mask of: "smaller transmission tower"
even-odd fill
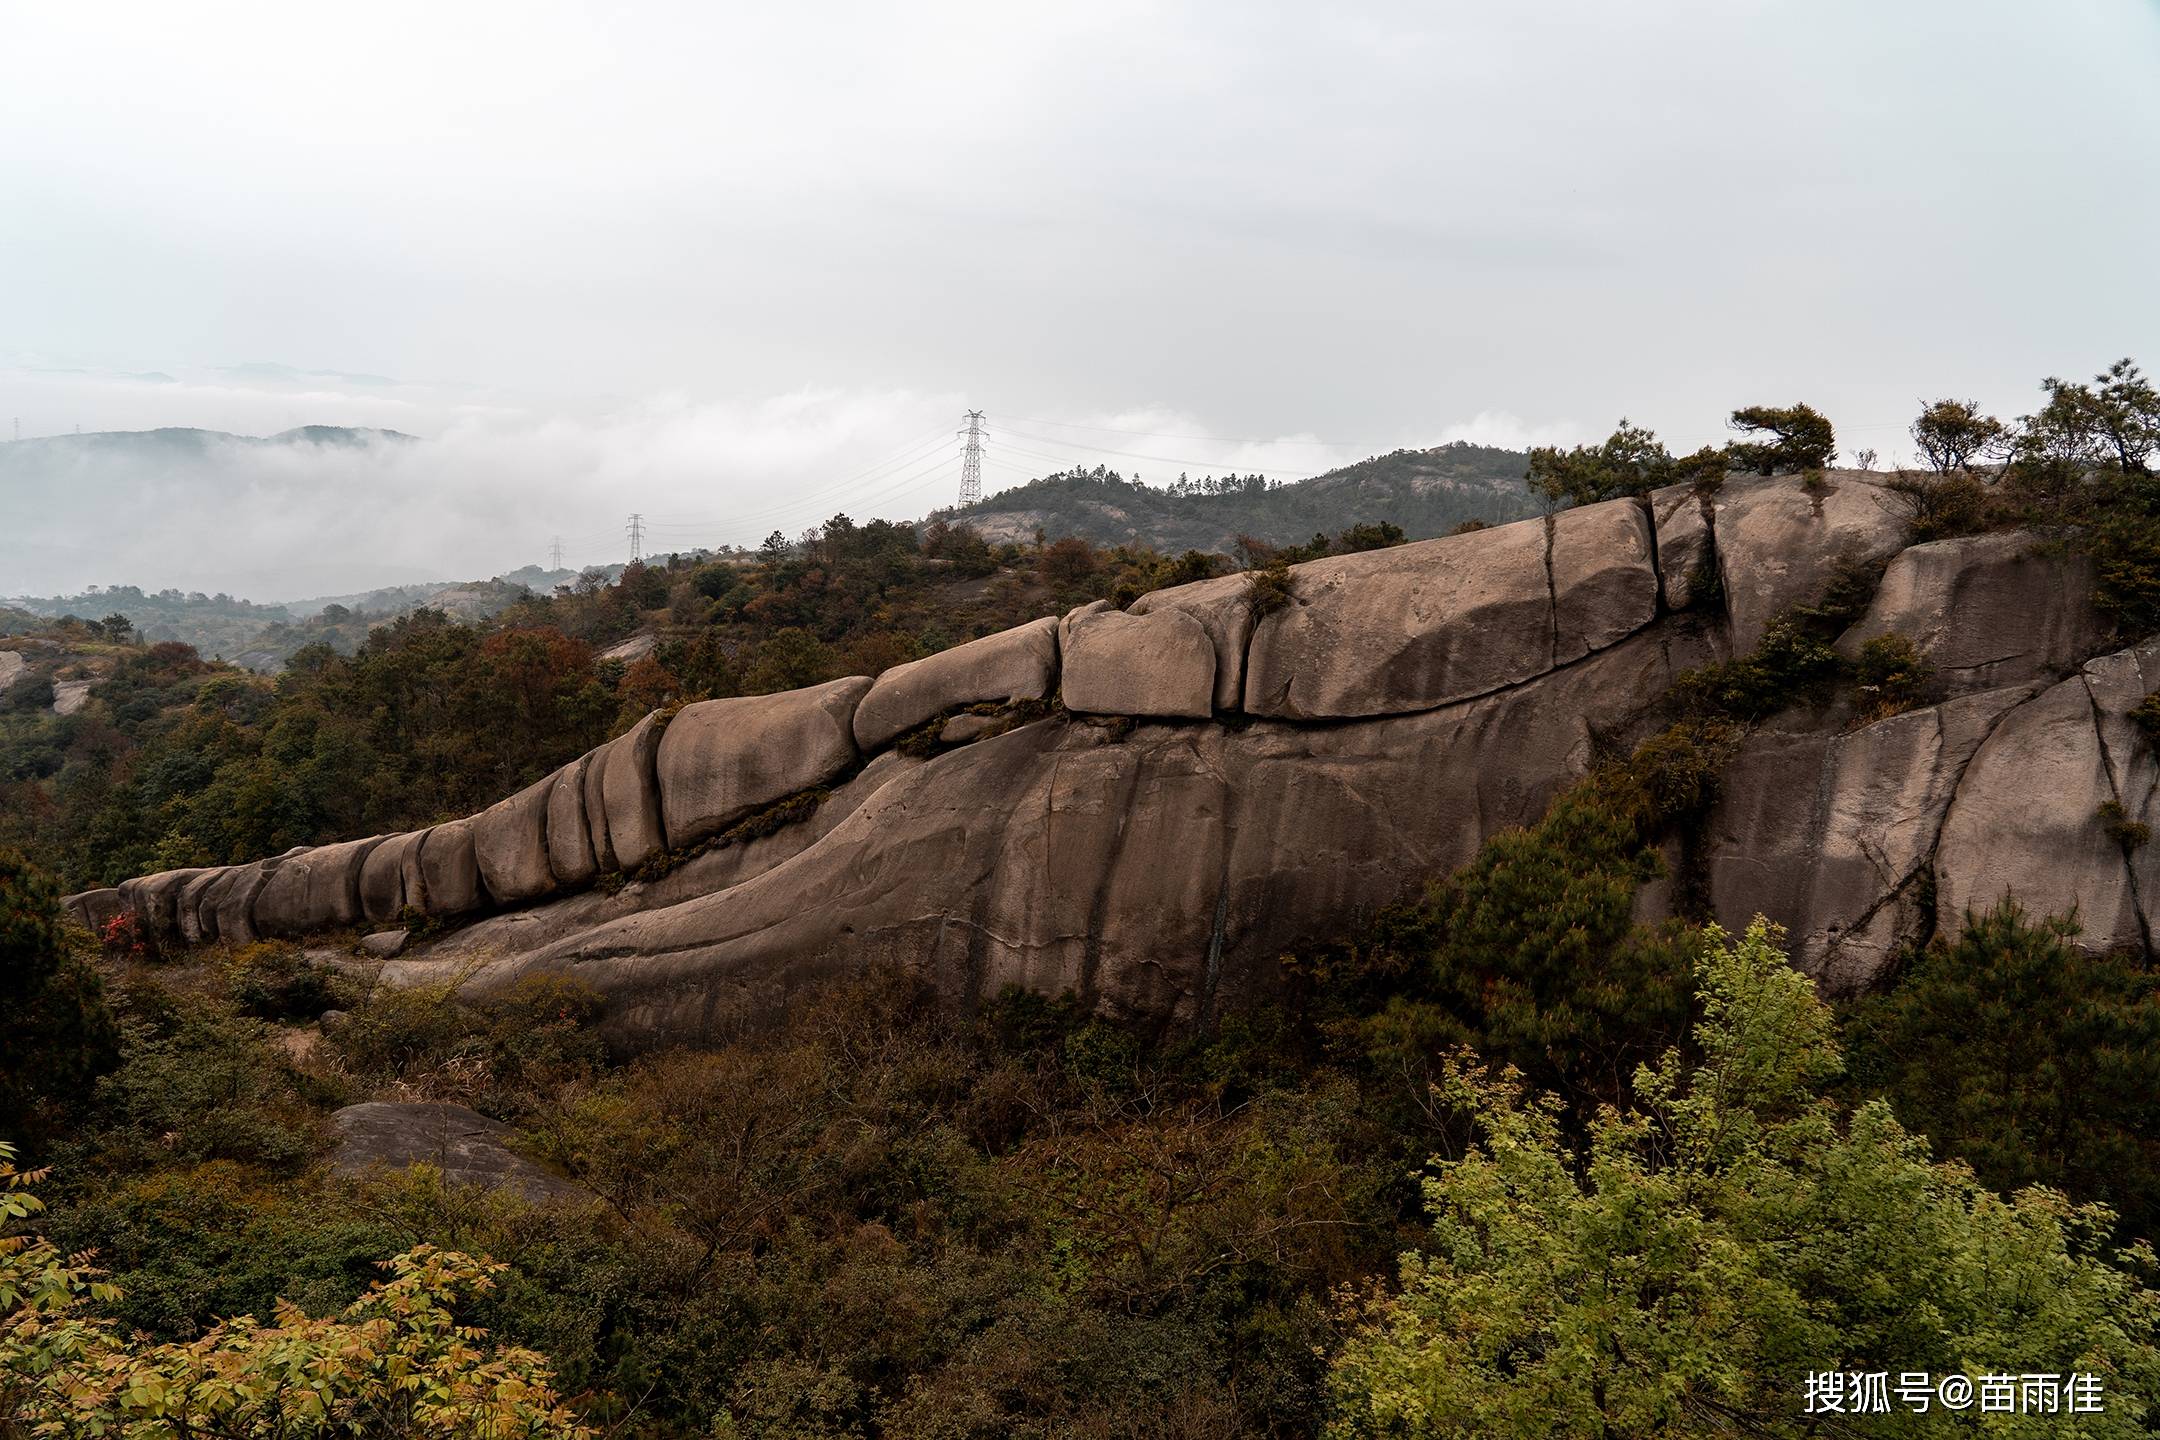
[[[638,513],[631,513],[626,527],[630,539],[632,564],[642,562],[642,534],[643,530],[642,515]]]
[[[966,412],[967,428],[963,433],[966,441],[958,503],[962,508],[978,502],[982,499],[980,466],[983,412],[971,410]]]
[[[550,571],[558,571],[562,569],[563,553],[563,547],[559,535],[552,538],[550,549]]]

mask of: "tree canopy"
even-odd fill
[[[1564,1139],[1556,1098],[1523,1093],[1517,1078],[1458,1053],[1442,1074],[1440,1096],[1474,1118],[1481,1138],[1459,1159],[1436,1161],[1425,1188],[1433,1225],[1427,1245],[1402,1257],[1399,1293],[1365,1299],[1334,1373],[1335,1437],[1802,1436],[1815,1428],[1803,1405],[1806,1376],[1820,1372],[2101,1375],[2106,1408],[2081,1417],[2084,1436],[2143,1436],[2160,1379],[2160,1293],[2150,1287],[2154,1255],[2144,1244],[2110,1255],[2111,1211],[2035,1187],[2006,1199],[1982,1187],[1962,1164],[1937,1162],[1879,1100],[1846,1110],[1825,1096],[1844,1063],[1831,1016],[1760,921],[1737,939],[1712,928],[1699,963],[1695,1062],[1674,1051],[1636,1077],[1636,1103],[1600,1111],[1580,1152]],[[1940,1419],[1895,1412],[1875,1418],[1882,1434],[1926,1433]]]

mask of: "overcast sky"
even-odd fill
[[[186,424],[260,434],[306,423],[388,425],[433,442],[398,457],[307,456],[223,486],[166,485],[134,513],[82,513],[83,485],[13,475],[0,499],[0,595],[123,581],[289,597],[396,579],[485,574],[539,559],[560,533],[574,562],[621,558],[624,514],[656,516],[662,542],[749,540],[832,513],[914,515],[951,498],[957,465],[939,444],[968,405],[990,412],[993,489],[1084,456],[1161,480],[1217,465],[1293,476],[1401,444],[1593,439],[1623,413],[1684,446],[1716,438],[1732,405],[1807,399],[1831,413],[1845,448],[1897,452],[1917,398],[1955,392],[2016,414],[2045,373],[2084,374],[2127,352],[2160,366],[2160,6],[2149,0],[1579,0],[1575,3],[911,5],[114,4],[9,5],[0,98],[0,426],[19,414],[24,436]]]

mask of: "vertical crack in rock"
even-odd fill
[[[654,731],[648,744],[634,748],[642,750],[639,780],[650,800],[654,826],[658,830],[659,856],[664,857],[674,846],[668,834],[658,768],[660,743],[664,736],[673,712],[655,711]]]
[[[368,856],[390,837],[378,836],[362,843],[362,847],[356,852],[345,877],[346,901],[348,911],[360,923],[366,923],[366,912],[361,896],[361,878]]]
[[[1728,621],[1728,633],[1731,614],[1729,597],[1730,587],[1724,568],[1724,562],[1716,524],[1717,507],[1713,495],[1706,493],[1697,498],[1705,530],[1704,542],[1705,552],[1701,567],[1706,576],[1715,577],[1717,588],[1716,611]],[[1691,605],[1695,600],[1694,592],[1697,587],[1690,584]]]
[[[1559,615],[1556,580],[1554,570],[1554,552],[1557,528],[1557,515],[1549,512],[1543,518],[1544,548],[1544,567],[1548,591],[1549,632],[1548,637],[1548,654],[1544,673],[1549,673],[1560,664]]]
[[[2109,788],[2118,810],[2128,814],[2124,803],[2123,778],[2117,771],[2115,759],[2107,740],[2105,718],[2087,672],[2081,668],[2076,678],[2087,697],[2093,722],[2095,743]],[[2146,914],[2131,853],[2124,847],[2118,845],[2128,894],[2146,955],[2154,952],[2154,939],[2151,924]]]
[[[1655,597],[1652,623],[1670,613],[1670,609],[1659,547],[1657,518],[1652,500],[1647,494],[1635,497],[1636,504],[1643,518],[1647,532],[1650,570],[1655,583]],[[1548,545],[1548,584],[1552,583],[1550,568],[1550,545]]]

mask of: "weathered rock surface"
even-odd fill
[[[1267,984],[1265,963],[1287,946],[1330,934],[1466,859],[1493,828],[1534,818],[1552,792],[1590,764],[1598,733],[1621,734],[1635,700],[1718,652],[1714,635],[1680,630],[1633,640],[1567,671],[1550,693],[1523,689],[1437,711],[1351,727],[1139,725],[1121,744],[1097,727],[1045,721],[944,754],[884,785],[813,847],[728,889],[627,917],[482,968],[472,984],[487,990],[537,970],[568,973],[610,996],[609,1022],[626,1042],[714,1034],[773,1009],[796,986],[882,957],[921,967],[963,1003],[1013,983],[1054,993],[1068,989],[1109,1012],[1190,1019]]]
[[[1712,499],[1693,486],[1672,486],[1653,492],[1649,498],[1655,527],[1659,578],[1666,607],[1674,611],[1690,609],[1701,598],[1696,591],[1705,578],[1714,578],[1715,553],[1712,517],[1714,512]]]
[[[1170,607],[1142,615],[1115,609],[1099,600],[1065,616],[1059,630],[1063,704],[1074,713],[1165,718],[1206,718],[1214,712],[1216,647],[1205,626],[1189,612]]]
[[[488,917],[411,949],[390,974],[391,983],[426,983],[447,978],[478,960],[496,960],[537,949],[610,920],[647,910],[659,909],[732,887],[795,856],[820,840],[880,787],[924,763],[888,750],[828,796],[808,817],[764,835],[709,850],[688,860],[655,880],[630,882],[611,892],[588,890],[508,914]]]
[[[588,884],[602,868],[596,858],[586,804],[587,772],[591,756],[584,756],[555,773],[546,812],[548,864],[558,888],[570,889]]]
[[[1143,617],[1173,609],[1196,618],[1206,633],[1215,653],[1214,709],[1225,713],[1243,708],[1245,659],[1254,625],[1248,578],[1241,573],[1164,589],[1140,596],[1126,613]]]
[[[272,857],[236,868],[231,879],[220,883],[208,899],[215,909],[217,933],[221,942],[235,945],[252,943],[260,937],[253,924],[253,902],[286,857]]]
[[[66,716],[78,713],[88,701],[90,691],[97,682],[92,679],[70,679],[54,681],[54,697],[52,708],[55,714]]]
[[[255,932],[266,937],[301,935],[319,929],[352,925],[360,920],[360,875],[367,856],[382,843],[382,836],[309,849],[280,865],[254,899],[252,915]]]
[[[1713,525],[1720,578],[1729,619],[1731,644],[1738,654],[1755,649],[1770,621],[1792,607],[1819,603],[1832,588],[1840,563],[1869,571],[1880,567],[1904,545],[1904,516],[1894,497],[1860,471],[1829,471],[1820,483],[1812,486],[1794,477],[1728,479],[1713,502]]]
[[[942,744],[952,745],[968,743],[1014,728],[1016,721],[1013,714],[984,714],[964,713],[950,717],[938,730],[938,739]]]
[[[2077,911],[2084,928],[2083,943],[2099,948],[2148,944],[2147,928],[2122,850],[2103,830],[2099,807],[2118,796],[2100,730],[2109,717],[2097,706],[2089,667],[2009,714],[1977,752],[1949,809],[1936,862],[1939,927],[1955,934],[1967,910],[1984,910],[2010,895],[2038,914]],[[2125,806],[2136,819],[2141,810]]]
[[[582,758],[580,780],[583,806],[588,826],[588,841],[597,872],[609,872],[618,869],[608,830],[604,781],[607,746],[603,746]]]
[[[133,911],[149,930],[160,938],[170,939],[179,938],[178,904],[182,893],[189,884],[209,872],[199,867],[166,871],[125,881],[119,887],[123,906]]]
[[[852,728],[858,701],[873,687],[868,677],[853,677],[810,688],[770,695],[714,700],[686,706],[673,717],[660,741],[655,766],[666,836],[671,846],[684,847],[720,833],[765,806],[827,782],[857,763],[858,754]]]
[[[463,1106],[434,1102],[399,1103],[369,1102],[339,1109],[331,1118],[339,1138],[331,1165],[338,1173],[357,1176],[425,1164],[438,1169],[449,1185],[511,1192],[536,1203],[586,1203],[594,1198],[588,1190],[552,1173],[507,1148],[516,1132]]]
[[[666,722],[657,711],[595,753],[589,762],[587,796],[591,804],[590,777],[597,772],[610,854],[615,868],[634,871],[669,848],[655,774],[655,759]]]
[[[1903,943],[1926,935],[1934,922],[1921,883],[1968,763],[1996,724],[2036,692],[2029,686],[1985,692],[1886,719],[1845,735],[1813,730],[1756,736],[1726,772],[1704,844],[1712,908],[1728,929],[1741,930],[1757,913],[1775,916],[1788,928],[1793,959],[1835,992],[1852,992],[1873,983]]]
[[[379,960],[393,959],[402,952],[408,941],[409,933],[405,928],[375,932],[362,937],[357,945],[364,954]]]
[[[855,708],[851,723],[855,744],[863,753],[874,753],[947,710],[978,703],[1046,699],[1054,692],[1058,676],[1057,618],[1047,617],[889,669],[879,675]]]
[[[427,914],[458,915],[480,908],[486,898],[475,857],[471,821],[459,820],[436,826],[425,832],[415,854],[419,882],[418,892],[425,897]],[[412,870],[408,870],[405,883],[408,897],[415,891]]]
[[[1252,714],[1294,719],[1367,717],[1432,709],[1521,683],[1618,641],[1655,619],[1658,587],[1647,517],[1634,501],[1621,500],[1565,512],[1542,524],[1525,523],[1308,563],[1294,569],[1294,603],[1259,621],[1252,636],[1244,708]]]
[[[1553,664],[1566,664],[1611,645],[1648,625],[1656,617],[1659,586],[1648,513],[1633,500],[1620,500],[1561,512],[1552,519],[1549,560],[1552,594]]]
[[[1545,565],[1547,537],[1542,523],[1531,522],[1313,562],[1293,568],[1293,602],[1256,623],[1247,662],[1244,707],[1250,714],[1293,719],[1367,717],[1431,709],[1525,680],[1552,668],[1554,596]]]
[[[696,1039],[767,1014],[805,983],[880,959],[916,968],[962,1005],[1012,984],[1074,993],[1099,1010],[1159,1022],[1196,1020],[1269,987],[1282,950],[1337,937],[1466,859],[1500,827],[1533,819],[1556,789],[1672,717],[1662,701],[1677,672],[1751,648],[1775,615],[1881,573],[1876,599],[1840,645],[1897,630],[1927,650],[1948,700],[1857,728],[1851,699],[1779,715],[1746,738],[1704,831],[1667,841],[1679,878],[1642,896],[1644,914],[1704,884],[1711,909],[1735,927],[1759,911],[1789,928],[1797,961],[1837,991],[1871,984],[1897,950],[2011,891],[2038,914],[2079,909],[2088,947],[2149,946],[2160,907],[2160,844],[2125,850],[2103,829],[2101,806],[2160,829],[2160,760],[2132,714],[2160,685],[2160,645],[2107,653],[2083,563],[2009,535],[1903,548],[1897,506],[1870,478],[1836,471],[1821,481],[1732,479],[1710,500],[1685,491],[1292,568],[1291,604],[1254,622],[1244,575],[1158,592],[1120,612],[1100,603],[867,680],[660,714],[488,812],[416,835],[303,852],[220,871],[170,872],[68,900],[78,918],[123,904],[153,927],[240,943],[271,929],[458,916],[383,965],[382,983],[459,982],[485,992],[537,971],[571,975],[603,991],[615,1036],[632,1045]],[[891,741],[942,714],[948,748],[927,759],[901,757]],[[816,804],[687,854],[769,805],[831,786]],[[966,714],[959,706],[1053,694],[1072,715]]]
[[[471,818],[475,860],[488,895],[498,904],[514,904],[546,894],[555,887],[547,838],[547,814],[557,775],[552,774]]]
[[[215,907],[206,909],[203,902],[228,873],[227,867],[214,867],[201,872],[180,891],[176,905],[176,921],[181,940],[190,945],[207,943],[217,939]]]
[[[2094,577],[2090,557],[2066,552],[2028,532],[1955,538],[1909,547],[1891,562],[1865,616],[1841,640],[1838,649],[1851,658],[1870,639],[1893,632],[1913,641],[1934,667],[1938,678],[1953,691],[1985,689],[2065,674],[2105,645],[2110,628],[2092,604]]]
[[[409,903],[414,910],[426,911],[424,891],[416,890],[408,897],[408,876],[415,883],[419,882],[418,853],[426,832],[410,832],[386,837],[363,861],[359,881],[360,918],[369,923],[384,924],[397,919]]]
[[[63,908],[76,920],[95,935],[102,935],[105,926],[124,909],[120,890],[116,887],[106,887],[63,897]]]

